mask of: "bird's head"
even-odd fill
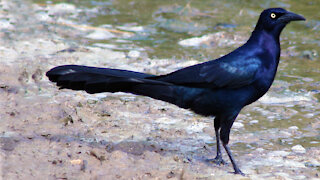
[[[282,30],[288,23],[292,21],[297,21],[304,20],[306,19],[302,16],[288,11],[282,8],[270,8],[263,11],[260,16],[257,24],[255,28],[255,30],[264,30],[273,34],[279,36]]]

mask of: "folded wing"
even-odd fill
[[[246,58],[241,59],[243,60],[235,59],[230,59],[230,60],[225,57],[222,62],[220,59],[213,61],[211,61],[193,66],[182,69],[166,75],[161,76],[147,77],[149,79],[168,82],[177,85],[192,87],[213,88],[211,89],[226,88],[237,88],[251,84],[256,78],[256,74],[261,66],[261,61],[257,58],[252,57]]]

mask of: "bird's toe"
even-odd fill
[[[244,176],[246,175],[239,169],[235,171],[234,174],[238,174]]]

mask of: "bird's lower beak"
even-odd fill
[[[282,16],[278,19],[279,21],[287,23],[291,21],[299,21],[304,20],[302,21],[306,20],[304,17],[298,14],[292,13],[293,12],[288,12]]]

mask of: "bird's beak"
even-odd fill
[[[279,18],[278,20],[285,23],[289,23],[291,21],[297,21],[304,20],[302,21],[306,20],[303,16],[293,13],[288,11],[288,12],[280,17]]]

